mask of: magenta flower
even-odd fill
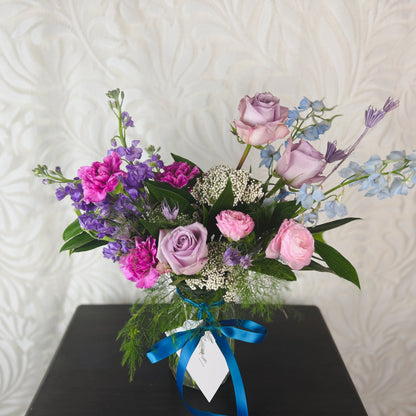
[[[188,184],[188,182],[201,173],[195,165],[193,168],[185,162],[175,162],[170,165],[164,167],[164,172],[160,172],[156,177],[157,181],[169,183],[176,188],[181,188]]]
[[[136,247],[130,250],[129,253],[121,257],[119,263],[122,271],[127,279],[136,283],[136,287],[141,288],[150,288],[155,284],[160,275],[159,271],[156,269],[158,261],[156,257],[157,251],[156,242],[153,237],[149,236],[145,241],[136,237]]]
[[[120,156],[115,152],[113,152],[104,158],[103,163],[99,162],[95,162],[90,166],[81,167],[78,171],[78,175],[81,179],[84,195],[84,201],[88,203],[91,202],[100,202],[106,197],[107,193],[113,191],[119,183],[119,177],[127,177],[127,173],[119,169],[122,162]]]

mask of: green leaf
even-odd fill
[[[140,222],[149,233],[156,239],[157,239],[159,235],[159,231],[161,228],[160,226],[154,223],[141,219],[140,218]]]
[[[193,167],[197,167],[199,169],[200,173],[204,173],[203,172],[196,164],[185,158],[175,154],[171,153],[171,155],[174,161],[177,162],[184,162],[191,166],[193,169]]]
[[[283,202],[275,201],[272,203],[267,205],[263,205],[257,209],[253,215],[253,219],[256,225],[255,230],[256,235],[260,235],[266,232],[277,230],[280,226],[284,219],[288,219],[293,218],[298,208],[296,205],[296,201],[289,201]]]
[[[186,213],[192,213],[193,211],[191,204],[196,202],[191,194],[185,189],[178,189],[167,183],[161,182],[147,181],[146,184],[150,194],[159,202],[162,202],[164,198],[174,200],[179,206],[181,212]]]
[[[91,236],[87,233],[86,232],[82,232],[82,233],[75,236],[71,238],[61,247],[60,252],[69,250],[72,251],[79,248],[92,241],[93,241],[97,240]]]
[[[80,226],[78,218],[77,218],[68,226],[67,226],[63,233],[63,240],[66,241],[75,236],[82,233],[83,231],[81,227]]]
[[[327,272],[332,273],[332,270],[327,267],[324,266],[319,263],[312,260],[310,264],[302,269],[302,271],[306,271],[311,270],[322,272]]]
[[[104,240],[101,240],[95,239],[82,246],[75,249],[71,250],[71,254],[73,252],[80,252],[92,250],[94,249],[108,244],[108,241]]]
[[[359,220],[361,220],[361,218],[353,217],[347,217],[349,218],[340,219],[330,222],[326,223],[313,227],[308,228],[308,229],[312,234],[317,233],[322,233],[331,229],[333,229],[339,227],[352,221]]]
[[[334,274],[351,282],[360,288],[360,285],[358,275],[353,265],[340,253],[332,247],[318,240],[315,240],[315,252],[320,255],[325,262]]]
[[[277,260],[268,258],[264,258],[260,260],[255,260],[249,269],[266,275],[273,276],[279,279],[291,281],[296,281],[296,276],[289,266],[283,264]]]

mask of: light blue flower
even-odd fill
[[[311,107],[312,103],[308,98],[304,97],[300,102],[298,108],[298,109],[302,110],[306,110]]]
[[[342,169],[338,172],[341,177],[344,178],[349,178],[353,176],[361,176],[365,173],[364,172],[360,165],[356,162],[350,162],[347,168]]]
[[[347,210],[346,206],[338,201],[334,200],[333,200],[326,202],[324,210],[328,218],[332,218],[336,216],[343,217],[347,215]]]
[[[268,168],[272,167],[273,160],[275,161],[279,160],[281,156],[280,152],[275,150],[275,149],[272,145],[268,145],[268,146],[260,151],[261,163],[260,161],[259,167],[264,166]]]
[[[325,107],[322,100],[315,100],[311,105],[313,110],[318,112],[322,111]]]
[[[300,137],[301,137],[309,141],[314,141],[318,139],[319,139],[319,134],[318,130],[316,126],[313,125],[311,126],[306,127],[300,135]]]
[[[297,204],[301,204],[303,208],[308,209],[312,208],[312,207],[315,202],[319,202],[323,200],[325,196],[321,190],[315,186],[311,185],[303,184],[299,190],[296,197]]]
[[[288,117],[285,123],[288,127],[291,127],[293,123],[299,119],[300,115],[298,109],[290,109],[288,113]]]
[[[318,213],[316,212],[308,212],[310,213],[306,213],[303,217],[303,223],[305,224],[309,223],[313,225],[317,224],[319,219]]]
[[[390,186],[390,196],[392,197],[396,195],[407,195],[408,193],[408,188],[406,184],[404,183],[402,178],[398,177],[396,177]]]

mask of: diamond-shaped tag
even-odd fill
[[[198,344],[189,361],[186,369],[208,401],[210,402],[228,373],[228,367],[225,359],[213,336],[210,332],[206,332]],[[179,331],[192,329],[197,327],[204,321],[197,321],[187,320],[183,326],[172,331],[166,332],[166,336]],[[176,352],[180,357],[181,350]]]

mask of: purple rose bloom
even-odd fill
[[[280,99],[274,96],[270,93],[258,93],[253,97],[246,96],[241,99],[238,109],[240,113],[240,119],[233,121],[239,137],[248,144],[255,145],[265,145],[285,137],[289,134],[289,130],[285,123],[287,119],[289,111],[287,107],[280,106]]]
[[[305,140],[301,139],[299,143],[293,144],[291,139],[289,138],[285,152],[277,162],[275,168],[276,173],[289,182],[291,187],[296,188],[300,188],[304,183],[309,184],[318,182],[324,179],[326,177],[321,175],[326,165],[324,158],[324,156]]]
[[[167,263],[175,274],[180,275],[192,275],[197,273],[201,270],[208,260],[207,235],[207,229],[201,224],[197,222],[186,226],[180,226],[172,230],[160,230],[159,235],[159,244],[157,256],[160,262]]]

